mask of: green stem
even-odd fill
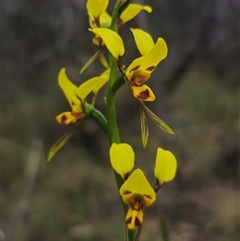
[[[113,91],[113,87],[114,87],[119,75],[118,73],[118,69],[116,60],[110,53],[109,55],[109,63],[111,71],[110,74],[108,87],[107,100],[107,106],[106,108],[107,114],[108,134],[110,145],[113,143],[120,143],[120,137],[117,124],[116,117],[116,109],[114,100],[114,96],[116,92]],[[116,32],[117,32],[117,23],[119,15],[119,9],[121,5],[121,0],[118,0],[115,5],[114,10],[112,16],[111,29]],[[115,175],[116,182],[119,190],[120,188],[123,183],[122,179],[120,175],[114,171]],[[135,232],[131,230],[128,230],[128,241],[133,241],[135,236]],[[119,195],[121,201],[123,205],[125,216],[126,216],[128,210],[128,206],[124,203]]]
[[[116,121],[116,110],[114,100],[114,94],[112,91],[112,86],[113,86],[115,81],[117,78],[117,67],[116,62],[113,56],[110,56],[110,67],[111,69],[109,83],[108,87],[107,102],[107,110],[108,130],[108,134],[110,143],[120,143],[120,138]]]
[[[108,135],[108,123],[104,115],[98,110],[94,108],[90,113],[89,116],[90,117],[98,124],[105,133],[106,134]],[[122,184],[123,184],[122,179],[120,175],[114,171],[116,180],[117,182],[118,189],[120,188]],[[124,208],[126,214],[127,211],[127,205],[124,204]]]
[[[105,133],[106,134],[108,135],[108,123],[104,115],[98,110],[94,108],[90,113],[89,116],[90,117],[98,124]],[[117,182],[118,187],[120,188],[123,183],[122,180],[121,176],[119,175],[115,172],[115,175]]]

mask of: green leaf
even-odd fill
[[[72,129],[68,132],[53,145],[50,150],[48,154],[48,156],[47,161],[50,162],[51,160],[55,155],[69,140],[73,135],[80,127],[85,121],[86,121],[87,117],[83,117],[85,118],[80,119]]]
[[[92,109],[89,115],[89,117],[91,117],[98,125],[106,134],[108,134],[108,130],[107,125],[108,125],[107,121],[105,117],[100,111],[96,109]]]
[[[146,117],[144,110],[140,107],[140,116],[141,128],[141,132],[143,147],[145,148],[147,145],[149,133],[149,130],[147,122]]]
[[[172,129],[162,120],[151,111],[144,105],[142,101],[138,100],[137,101],[139,104],[143,109],[150,117],[161,129],[168,133],[173,135],[174,133]]]
[[[122,75],[117,79],[115,80],[113,85],[112,88],[113,96],[114,96],[120,87],[124,84],[125,84],[126,81],[125,80]]]

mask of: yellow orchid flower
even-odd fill
[[[154,171],[154,173],[157,179],[157,183],[154,188],[150,185],[147,179],[141,169],[137,169],[133,171],[131,175],[128,177],[129,172],[133,169],[134,163],[134,154],[133,150],[131,146],[125,143],[121,143],[119,144],[113,143],[110,149],[109,153],[112,166],[117,173],[121,176],[124,182],[119,191],[119,192],[122,197],[123,202],[129,205],[129,208],[126,217],[126,222],[128,229],[134,229],[138,227],[142,224],[144,215],[143,213],[144,207],[148,207],[153,204],[156,199],[156,192],[159,190],[163,183],[171,181],[175,176],[177,167],[176,160],[173,154],[169,151],[159,148],[157,150],[156,161]]]
[[[108,49],[117,60],[119,70],[125,80],[132,91],[133,96],[134,96],[141,108],[141,122],[142,140],[144,148],[147,144],[148,136],[148,127],[145,116],[144,112],[148,114],[153,121],[163,130],[170,134],[174,134],[171,128],[145,106],[143,102],[146,101],[155,101],[155,96],[152,90],[146,85],[144,83],[150,78],[151,74],[159,63],[167,56],[168,49],[166,43],[162,38],[158,38],[155,45],[150,35],[142,30],[136,29],[131,29],[135,39],[136,44],[140,52],[144,54],[144,55],[134,60],[129,66],[125,72],[125,70],[121,62],[121,56],[124,54],[125,50],[122,39],[118,34],[111,30],[102,28],[96,29],[89,29],[99,36],[105,43]]]
[[[91,29],[104,28],[110,28],[112,20],[112,17],[108,14],[106,10],[109,2],[109,0],[88,0],[86,5],[89,17],[89,24],[91,28]],[[125,23],[131,20],[143,10],[147,11],[148,13],[152,13],[152,8],[150,6],[137,4],[129,4],[127,8],[122,12],[119,18],[117,23],[118,27],[120,27]],[[106,67],[106,63],[101,61],[103,54],[102,52],[104,48],[105,44],[101,37],[96,34],[93,38],[93,44],[94,44],[100,47],[100,48],[97,53],[93,55],[81,69],[80,74],[84,72],[99,56],[101,58],[100,61]]]
[[[141,57],[138,58],[133,61],[127,69],[126,74],[127,79],[130,85],[133,90],[133,93],[134,97],[142,101],[154,101],[155,97],[149,87],[145,86],[143,88],[143,84],[150,78],[151,74],[159,63],[165,58],[166,58],[168,50],[165,42],[162,38],[158,38],[157,41],[153,47],[145,54]]]
[[[144,207],[148,207],[148,206],[152,205],[156,198],[156,195],[153,189],[146,178],[144,174],[140,169],[136,169],[124,183],[121,187],[119,191],[120,194],[124,203],[129,204],[129,207],[128,212],[126,216],[126,222],[128,229],[134,229],[138,227],[142,224],[143,220],[143,211]]]
[[[151,89],[147,86],[143,84],[150,78],[151,74],[159,63],[167,56],[168,49],[166,43],[162,38],[158,38],[156,43],[153,46],[150,35],[146,33],[142,35],[143,31],[136,30],[132,30],[138,47],[142,53],[146,53],[144,55],[134,60],[127,69],[126,73],[122,73],[127,77],[127,81],[133,92],[133,96],[137,99],[141,101],[154,101],[155,97]],[[111,30],[102,28],[96,29],[89,29],[100,37],[104,42],[109,50],[117,60],[125,53],[123,42],[121,38],[118,34]],[[142,44],[144,39],[148,39],[146,43],[150,43],[151,48],[146,50],[146,46]]]
[[[121,143],[119,144],[113,143],[110,148],[110,153],[109,151],[110,157],[110,159],[112,166],[116,172],[120,175],[121,175],[123,181],[127,179],[127,176],[129,172],[133,169],[134,165],[134,152],[131,146],[125,143]]]
[[[89,25],[93,28],[103,27],[107,28],[110,26],[112,19],[110,15],[106,12],[106,10],[108,6],[109,0],[88,0],[86,5],[89,17]],[[125,23],[131,20],[138,15],[141,11],[145,10],[146,12],[150,13],[152,12],[152,8],[150,6],[137,4],[129,4],[128,6],[121,14],[118,21],[118,26],[122,26]]]
[[[57,122],[61,123],[62,124],[67,125],[71,123],[75,123],[77,120],[81,119],[87,115],[90,110],[91,109],[87,110],[84,109],[85,103],[85,101],[88,95],[89,95],[92,91],[94,96],[93,99],[93,103],[91,104],[94,104],[95,99],[98,92],[102,87],[108,80],[109,76],[109,70],[106,71],[101,75],[97,77],[94,77],[88,80],[78,87],[71,82],[68,78],[66,74],[66,68],[62,68],[59,73],[58,80],[59,84],[65,95],[72,109],[71,111],[67,111],[60,114],[56,117]]]

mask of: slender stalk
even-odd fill
[[[108,134],[110,145],[113,143],[120,143],[120,137],[117,124],[116,117],[116,111],[114,99],[114,94],[115,94],[112,89],[114,85],[114,84],[118,78],[118,69],[116,60],[110,53],[109,56],[109,65],[111,70],[110,73],[108,88],[107,97],[107,118]],[[121,0],[118,0],[115,5],[114,10],[112,16],[111,29],[116,32],[117,32],[117,24],[118,16],[119,12],[118,12],[121,5]],[[120,188],[123,183],[121,176],[114,171],[117,184],[119,190]],[[132,241],[134,240],[135,232],[131,230],[127,230],[128,241]],[[128,205],[124,204],[120,196],[119,194],[119,196],[121,201],[123,205],[125,215],[126,215],[128,210]]]
[[[134,241],[139,241],[140,235],[141,234],[142,226],[144,224],[141,224],[138,228],[138,230],[135,237]]]

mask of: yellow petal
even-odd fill
[[[99,58],[99,59],[101,63],[105,68],[109,68],[108,62],[107,61],[103,53],[100,53]]]
[[[104,76],[108,78],[109,78],[110,74],[110,68],[109,67],[99,76],[104,77]]]
[[[155,100],[155,96],[151,89],[146,85],[141,85],[143,86],[132,86],[133,94],[134,97],[142,101],[149,101],[151,102]]]
[[[80,101],[77,97],[76,94],[77,90],[77,86],[72,83],[68,78],[66,74],[66,69],[64,68],[62,68],[59,73],[58,80],[58,82],[66,97],[70,105],[71,106],[76,105],[80,106]]]
[[[109,15],[106,11],[102,13],[100,17],[100,26],[105,28],[109,28],[111,24],[112,19],[110,15]]]
[[[98,28],[99,27],[96,20],[92,14],[88,11],[89,20],[89,24],[91,28]]]
[[[98,77],[98,79],[95,84],[94,86],[93,93],[94,95],[98,95],[97,94],[102,87],[108,82],[109,78],[107,77]]]
[[[77,92],[77,96],[82,100],[80,101],[84,102],[87,96],[92,92],[96,95],[101,88],[107,83],[108,79],[109,78],[105,75],[102,76],[94,77],[88,80],[78,87]]]
[[[139,68],[135,68],[137,69],[135,70],[131,73],[131,77],[129,74],[127,76],[132,83],[133,81],[135,85],[139,86],[146,82],[150,77],[151,76],[151,72],[141,68],[140,66]]]
[[[57,116],[56,117],[57,122],[61,123],[59,124],[67,125],[71,123],[75,123],[79,118],[75,117],[72,113],[73,112],[64,112],[62,113]],[[83,115],[84,117],[84,114]]]
[[[133,194],[131,195],[141,195],[141,196],[146,198],[146,201],[143,197],[144,201],[144,205],[147,206],[149,206],[155,201],[156,197],[156,195],[153,189],[146,178],[144,174],[140,169],[136,169],[131,175],[124,183],[121,187],[119,191],[122,197],[124,202],[128,204],[128,201],[132,200],[130,199],[124,199],[124,195],[131,193]]]
[[[109,1],[110,0],[88,0],[87,5],[87,9],[89,13],[93,15],[94,18],[98,18],[102,13],[106,11]]]
[[[125,143],[121,143],[119,144],[113,143],[110,148],[110,153],[109,151],[111,164],[114,169],[122,178],[124,180],[127,174],[131,171],[134,166],[134,152],[131,146]]]
[[[126,218],[126,222],[128,229],[134,229],[138,227],[142,224],[143,220],[143,210],[141,206],[137,201],[132,208],[130,205]]]
[[[145,55],[134,60],[130,65],[127,70],[126,76],[127,75],[128,77],[129,74],[134,72],[134,71],[137,67],[142,70],[144,71],[148,71],[150,73],[154,70],[159,63],[159,62],[165,58],[166,58],[168,50],[167,47],[166,43],[162,38],[158,38],[158,39],[156,43],[152,49],[146,54]]]
[[[150,13],[152,12],[152,8],[150,6],[146,6],[145,4],[145,6],[137,4],[129,4],[129,5],[123,12],[120,17],[120,19],[122,23],[126,23],[126,22],[131,20],[132,19],[137,15],[143,10],[148,11],[146,12]]]
[[[144,55],[148,53],[154,46],[154,42],[151,36],[151,35],[144,31],[140,29],[135,29],[131,28],[131,33],[132,31],[135,41],[135,42],[139,51],[141,55]]]
[[[162,149],[163,148],[158,148],[157,151],[156,162],[154,170],[155,177],[157,178],[161,185],[165,182],[168,182],[172,180],[175,176],[177,168],[177,164],[176,159],[173,154],[169,151]]]
[[[121,38],[117,33],[109,29],[103,28],[98,28],[94,29],[88,29],[100,37],[103,41],[108,49],[115,58],[119,58],[118,57],[123,55],[125,51],[122,39]]]

